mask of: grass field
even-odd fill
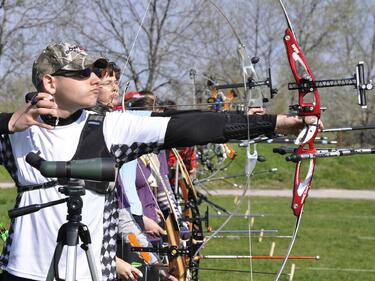
[[[11,179],[9,175],[3,166],[0,166],[0,182],[4,182],[11,181]]]
[[[301,260],[289,261],[284,272],[288,273],[293,262],[296,267],[294,280],[365,281],[375,280],[375,256],[371,254],[375,246],[375,201],[357,200],[339,200],[317,199],[313,198],[307,201],[298,237],[291,255],[321,256],[321,260]],[[359,156],[335,158],[331,159],[318,159],[313,182],[313,188],[375,189],[375,167],[372,154]],[[251,213],[263,213],[265,217],[259,217],[255,219],[252,229],[277,229],[278,233],[267,235],[290,236],[295,223],[295,219],[290,208],[290,199],[282,198],[266,198],[256,197],[251,199]],[[295,164],[286,162],[283,156],[272,153],[272,148],[280,145],[258,144],[258,153],[264,155],[268,161],[257,164],[256,171],[277,167],[278,173],[266,173],[257,175],[252,178],[252,188],[268,189],[281,188],[292,189],[292,180],[294,176]],[[275,274],[281,265],[282,260],[254,260],[251,265],[254,272],[264,272],[253,274],[253,280],[248,273],[241,273],[205,270],[200,270],[200,280],[216,280],[220,281],[235,280],[252,280],[263,281],[274,280]],[[249,237],[239,238],[212,238],[201,254],[210,255],[249,255]],[[252,234],[252,255],[268,255],[273,241],[275,244],[274,255],[285,255],[290,239],[274,238],[265,238],[262,242],[258,242],[257,234]],[[202,260],[200,267],[248,271],[250,267],[249,260]],[[9,223],[7,215],[7,210],[13,207],[15,195],[14,189],[0,189],[0,222],[7,227]],[[217,173],[214,177],[244,173],[245,152],[232,145],[239,152],[236,158],[226,171]],[[208,188],[234,188],[231,183],[244,184],[244,178],[238,178],[225,181],[214,181],[204,185]],[[236,217],[232,219],[225,229],[248,229],[248,220]],[[233,197],[213,197],[212,200],[230,210],[234,208]],[[215,230],[225,218],[210,218],[210,224]],[[0,182],[10,181],[8,174],[0,166]],[[244,213],[248,207],[245,199],[239,212]],[[288,280],[289,276],[283,275],[282,280]]]
[[[375,258],[372,254],[372,250],[375,249],[375,212],[374,201],[336,200],[312,199],[307,202],[298,237],[292,254],[299,255],[320,256],[321,260],[294,261],[296,268],[294,280],[344,280],[348,281],[361,280],[375,280]],[[258,198],[251,198],[251,210],[255,213],[264,213],[264,217],[256,218],[252,229],[277,229],[280,231],[275,235],[290,235],[294,226],[295,219],[291,212],[289,199],[273,198]],[[248,239],[229,239],[220,238],[210,240],[203,254],[249,255],[249,249]],[[271,247],[271,242],[276,242],[274,255],[284,255],[290,240],[284,239],[268,238],[259,243],[255,236],[252,240],[252,255],[268,255]],[[207,272],[200,271],[201,280],[226,280],[230,278],[234,280],[249,280],[248,274],[241,273]],[[201,262],[201,267],[209,267],[235,269],[249,269],[249,262],[237,260],[229,261],[210,261]],[[281,265],[281,260],[254,260],[252,264],[253,270],[271,273],[275,273]],[[248,229],[248,221],[243,218],[234,218],[225,229]],[[227,197],[215,198],[215,202],[229,208],[233,203],[233,198]],[[273,280],[275,275],[254,274],[254,280]],[[219,222],[212,221],[211,227],[219,226]],[[248,207],[245,200],[242,212]],[[290,261],[285,272],[287,273],[290,268]],[[288,280],[286,275],[283,280]]]
[[[326,188],[359,189],[375,189],[375,174],[374,155],[357,155],[349,157],[341,157],[317,159],[315,171],[313,179],[313,189]],[[259,171],[271,168],[276,168],[279,170],[275,173],[265,173],[255,175],[252,179],[252,186],[258,189],[292,188],[292,184],[294,176],[295,164],[285,160],[285,156],[273,153],[272,149],[283,145],[271,144],[257,144],[258,153],[264,156],[267,160],[264,162],[258,162],[255,171]],[[213,177],[232,175],[244,173],[245,154],[243,149],[239,149],[236,144],[231,144],[238,154],[234,161],[229,166],[227,170],[218,173]],[[217,181],[206,184],[208,187],[219,188],[234,188],[228,183],[244,183],[245,178],[236,178],[225,181]],[[206,175],[210,175],[207,171]]]
[[[294,261],[296,268],[294,280],[304,280],[355,281],[375,281],[375,256],[371,253],[375,246],[375,212],[374,201],[358,200],[342,200],[312,199],[307,201],[300,231],[292,255],[320,255],[322,260]],[[264,213],[264,217],[255,218],[252,229],[277,229],[278,233],[268,235],[291,235],[295,220],[290,208],[290,200],[283,198],[266,198],[256,197],[251,199],[251,213]],[[225,238],[212,238],[201,254],[234,255],[249,255],[249,250],[248,238],[229,239]],[[252,255],[269,255],[272,241],[276,243],[274,255],[284,255],[290,239],[266,238],[258,243],[257,234],[252,234]],[[252,262],[253,272],[265,272],[271,274],[253,274],[253,280],[263,281],[274,280],[275,274],[281,265],[281,260],[256,260]],[[249,274],[244,273],[222,272],[200,270],[200,280],[250,280]],[[209,268],[234,269],[249,270],[249,262],[242,260],[217,261],[211,260],[203,260],[200,267]],[[14,190],[4,188],[0,193],[0,221],[8,225],[7,210],[13,206]],[[242,217],[232,219],[225,229],[248,229],[248,221]],[[233,197],[214,197],[215,202],[229,209],[233,208]],[[224,218],[216,219],[212,218],[210,224],[213,228],[218,227]],[[241,207],[241,212],[246,212],[248,202],[245,200]],[[285,271],[287,274],[290,269],[291,263],[289,262]],[[288,276],[283,276],[283,280],[288,280]]]

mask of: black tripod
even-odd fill
[[[67,246],[65,281],[76,281],[77,249],[80,238],[82,242],[81,248],[85,251],[89,267],[92,280],[99,281],[99,273],[95,266],[94,256],[91,247],[91,237],[87,226],[81,223],[82,215],[81,217],[83,204],[81,196],[85,195],[84,182],[69,180],[65,186],[59,188],[59,191],[67,196],[66,198],[42,204],[37,204],[15,209],[9,211],[9,217],[13,218],[35,212],[43,208],[60,204],[67,202],[67,222],[61,226],[58,232],[57,243],[47,277],[46,281],[54,281],[52,280],[62,281],[59,276],[58,266],[64,246]]]

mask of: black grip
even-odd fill
[[[9,210],[8,213],[9,218],[14,218],[27,214],[37,211],[42,208],[42,205],[40,204],[36,204],[28,206],[27,206],[14,209]]]
[[[26,94],[25,97],[25,101],[26,103],[31,102],[32,105],[35,105],[37,102],[36,95],[37,97],[38,92],[30,92]]]

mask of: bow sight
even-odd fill
[[[371,80],[368,80],[368,82],[365,82],[364,67],[364,62],[360,61],[356,66],[355,74],[350,78],[336,79],[318,80],[310,81],[306,79],[300,81],[299,85],[295,82],[288,83],[288,90],[301,90],[306,93],[313,92],[314,89],[320,88],[337,87],[350,86],[354,86],[357,91],[358,99],[358,103],[363,109],[367,108],[366,92],[373,89],[373,84]],[[290,108],[291,110],[304,111],[309,110],[304,108],[300,108],[299,105],[291,105]]]
[[[246,83],[221,84],[217,84],[213,83],[212,78],[208,83],[208,87],[212,90],[236,89],[241,88],[246,88],[250,90],[257,87],[265,86],[269,88],[269,95],[271,99],[277,94],[278,90],[275,88],[273,88],[272,81],[271,70],[269,67],[268,72],[268,77],[264,80],[258,80],[252,75],[248,77]],[[259,99],[259,102],[254,104],[253,107],[257,107],[262,106],[263,103],[269,102],[269,98],[264,97],[262,93],[260,97],[252,97],[253,101],[255,99]],[[260,59],[257,57],[252,57],[251,60],[251,64],[254,65],[258,63]],[[209,103],[210,101],[210,97],[208,101]]]

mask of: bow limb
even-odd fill
[[[299,215],[297,217],[295,226],[293,232],[290,244],[289,244],[287,252],[283,260],[283,262],[276,276],[275,281],[278,281],[281,276],[283,273],[283,271],[289,258],[295,242],[302,218],[303,210],[304,205],[302,205]]]
[[[167,264],[161,267],[169,268],[169,272],[173,275],[177,277],[179,281],[185,281],[186,265],[183,263],[184,261],[181,255],[175,255],[174,250],[179,248],[179,242],[180,244],[178,225],[176,221],[172,211],[171,212],[166,219],[161,215],[161,218],[167,231],[167,236],[169,244],[168,250],[164,251],[163,252],[163,248],[153,247],[145,247],[139,244],[132,243],[132,251],[140,252],[140,255],[150,255],[150,252],[157,254],[161,254],[171,256],[171,261],[167,260]],[[157,179],[155,177],[156,173],[153,170],[149,177],[146,176],[138,161],[137,167],[147,186],[154,201],[154,202],[158,202],[154,194],[154,189],[155,188],[151,187],[149,180],[154,183]],[[150,155],[144,155],[139,158],[143,162],[145,166],[148,166],[152,169],[157,169],[158,165],[152,165],[150,159],[152,159]],[[156,206],[162,214],[162,212],[158,204]],[[153,264],[153,266],[161,266],[158,264]],[[174,206],[170,206],[170,209],[173,210],[172,207]]]
[[[306,125],[297,138],[295,143],[299,146],[296,152],[297,154],[316,153],[316,149],[314,145],[314,141],[318,132],[318,127],[320,116],[320,101],[317,87],[313,87],[313,89],[298,89],[298,105],[292,105],[291,108],[297,110],[299,116],[303,117],[308,116],[317,116],[315,124]],[[286,49],[290,66],[297,85],[299,85],[307,80],[313,83],[315,79],[309,66],[303,54],[291,28],[290,21],[288,20],[288,26],[284,36],[284,42]],[[310,161],[308,171],[304,180],[301,180],[301,161],[296,163],[292,209],[295,215],[298,216],[306,198],[311,185],[311,184],[316,161]],[[279,1],[283,8],[287,19],[289,19],[284,6],[282,0]],[[312,95],[312,101],[305,102],[306,95],[310,99]]]
[[[137,41],[141,30],[142,30],[144,22],[148,13],[149,9],[151,5],[152,0],[149,0],[145,11],[138,29],[134,40],[128,53],[128,55],[125,63],[122,67],[120,72],[120,76],[119,80],[121,80],[122,75],[124,75],[124,74],[127,69],[127,68],[130,63],[133,52],[135,47],[136,41]],[[125,94],[124,94],[122,100],[121,99],[122,110],[125,111]],[[130,84],[130,80],[126,82],[124,93],[125,93],[126,93],[128,89]]]
[[[183,257],[178,255],[169,262],[169,273],[176,277],[180,281],[185,281],[186,279],[186,264]],[[171,216],[169,214],[165,222],[165,225],[168,237],[168,241],[170,245],[175,247],[179,247],[180,243],[180,239],[179,234],[175,227],[175,223],[176,223]]]
[[[177,181],[182,194],[182,197],[184,201],[184,208],[183,213],[185,218],[188,220],[189,230],[191,233],[191,237],[187,242],[187,246],[189,250],[189,255],[187,260],[189,271],[188,269],[188,274],[189,280],[195,281],[199,280],[198,276],[199,266],[199,260],[194,259],[195,254],[199,249],[204,240],[204,235],[201,216],[198,205],[198,195],[185,164],[181,156],[177,150],[173,147],[172,151],[176,159],[176,166],[178,167],[178,171],[176,168],[176,175],[179,171],[181,173],[181,177],[178,177]]]
[[[244,44],[243,45],[239,39],[238,54],[241,66],[245,97],[248,102],[248,109],[250,113],[254,108],[259,108],[261,113],[263,110],[263,103],[264,97],[261,91],[260,87],[247,87],[247,84],[251,85],[251,83],[258,81],[258,76],[255,70],[255,63],[260,59],[256,58],[250,59],[246,51]],[[256,143],[250,144],[250,132],[248,129],[248,142],[246,150],[246,162],[245,166],[246,182],[246,186],[244,189],[244,196],[249,189],[250,191],[251,181],[250,177],[255,168],[258,158],[257,145]],[[251,226],[249,221],[249,236],[248,240],[249,244],[249,255],[252,256],[252,249]],[[253,270],[252,259],[249,259],[250,275],[250,280],[253,280]],[[248,199],[248,208],[247,212],[251,213],[251,207],[250,196]],[[255,112],[251,114],[257,114]],[[249,120],[248,122],[248,128],[249,126]]]
[[[296,155],[308,153],[316,153],[316,149],[314,143],[318,131],[318,127],[320,116],[320,102],[318,90],[314,85],[315,80],[312,72],[297,41],[288,15],[286,9],[282,0],[278,0],[287,22],[288,27],[285,32],[284,38],[284,42],[291,70],[298,86],[307,81],[312,83],[313,87],[308,89],[298,89],[298,104],[290,106],[291,110],[296,110],[298,115],[302,117],[309,116],[316,116],[316,121],[314,124],[306,125],[297,138],[295,143],[299,146],[296,151]],[[293,194],[292,209],[294,214],[297,218],[290,244],[286,255],[276,277],[275,281],[279,280],[288,260],[295,242],[300,225],[303,213],[304,204],[311,186],[316,160],[311,158],[304,180],[301,179],[301,171],[302,161],[297,161],[295,170]],[[305,102],[306,95],[311,100]]]
[[[135,46],[136,42],[143,27],[144,22],[150,7],[152,2],[152,0],[149,0],[145,11],[138,29],[134,40],[129,51],[126,62],[125,63],[121,70],[121,75],[124,73],[128,66],[130,62]]]
[[[238,48],[237,50],[240,62],[241,72],[243,78],[244,90],[244,97],[247,101],[247,107],[263,107],[263,97],[261,91],[255,87],[256,89],[254,95],[252,94],[253,87],[247,85],[248,82],[256,82],[258,79],[253,63],[247,54],[245,47],[236,31],[226,15],[212,0],[207,0],[224,18],[230,27],[238,42]],[[200,250],[202,250],[207,244],[209,240],[217,235],[229,222],[232,218],[234,214],[238,211],[242,204],[246,194],[250,188],[250,176],[255,167],[258,156],[255,144],[252,149],[249,144],[246,153],[247,158],[245,172],[247,176],[246,184],[243,190],[243,192],[240,198],[237,202],[234,210],[222,224],[222,225],[215,230],[212,235],[206,238],[205,240],[195,252],[193,256],[198,256]],[[251,271],[250,275],[252,281],[252,261],[249,260]],[[251,256],[251,237],[249,237],[249,250]],[[250,139],[250,131],[247,138]],[[249,213],[250,211],[250,200],[249,202]]]
[[[170,210],[170,212],[166,218],[164,222],[167,233],[168,241],[169,245],[178,249],[181,245],[180,232],[179,221],[178,216],[176,212],[175,207],[170,196],[171,195],[166,182],[162,175],[160,173],[160,163],[155,159],[156,155],[154,154],[148,154],[141,157],[146,157],[151,167],[152,175],[156,178],[158,182],[162,187],[166,197]],[[169,260],[169,273],[174,276],[180,281],[184,281],[187,280],[187,265],[185,257],[177,255]],[[150,185],[149,187],[152,191]]]
[[[247,85],[248,82],[255,82],[259,80],[258,76],[255,70],[255,66],[252,61],[248,55],[246,51],[245,44],[239,43],[237,50],[240,62],[242,75],[244,86],[245,99],[248,101],[248,108],[261,108],[264,106],[263,103],[264,97],[260,88],[261,87],[248,88]],[[256,62],[259,59],[255,58]]]

